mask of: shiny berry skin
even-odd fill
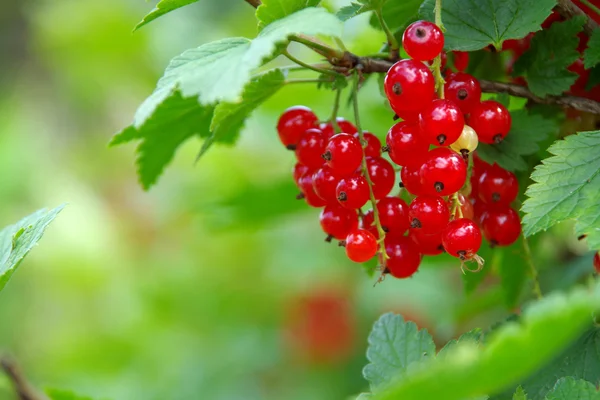
[[[355,173],[354,175],[340,180],[336,188],[336,196],[338,201],[343,207],[356,210],[360,208],[366,204],[370,197],[368,184],[364,176],[359,173]]]
[[[459,106],[463,113],[468,114],[476,106],[480,103],[481,95],[481,88],[477,79],[470,74],[458,72],[450,75],[447,79],[444,88],[445,99],[446,98],[453,101]]]
[[[336,189],[341,177],[334,173],[330,167],[325,165],[313,173],[313,186],[315,193],[329,204],[337,202]]]
[[[363,150],[359,139],[350,134],[341,133],[331,137],[328,142],[324,153],[322,156],[326,161],[327,165],[331,168],[333,172],[340,176],[346,177],[354,173],[361,166],[363,155]]]
[[[434,189],[430,190],[426,190],[421,183],[420,176],[420,166],[416,167],[406,166],[402,168],[400,173],[401,185],[404,188],[410,193],[414,195],[418,196],[426,194],[434,194],[436,193]]]
[[[491,205],[496,205],[507,206],[515,200],[518,194],[519,188],[518,181],[515,174],[502,168],[496,164],[495,164],[480,175],[478,185],[478,194],[480,199],[485,203]]]
[[[443,253],[444,249],[442,243],[442,233],[440,232],[433,234],[423,234],[420,230],[416,229],[412,229],[409,234],[409,238],[414,242],[417,247],[417,249],[421,254],[428,255],[437,255]]]
[[[433,99],[435,87],[435,83],[432,73],[426,65],[416,60],[403,59],[394,64],[389,70],[386,75],[384,83],[385,92],[392,108],[397,113],[402,113],[402,111],[419,111]]]
[[[356,211],[347,209],[337,204],[329,204],[321,211],[320,218],[320,223],[323,231],[332,237],[339,240],[344,240],[350,232],[357,228],[358,224],[358,215]]]
[[[374,257],[378,249],[378,244],[375,236],[367,230],[363,229],[356,229],[349,233],[345,240],[345,248],[346,254],[350,260],[359,263],[365,262]]]
[[[308,167],[314,169],[320,168],[324,162],[322,155],[324,152],[327,142],[325,137],[321,130],[315,128],[311,128],[304,132],[300,137],[295,150],[297,160]]]
[[[521,232],[521,227],[519,215],[514,209],[507,207],[502,208],[490,207],[487,210],[481,218],[481,224],[484,237],[489,241],[491,246],[507,246],[515,242],[518,238]]]
[[[469,124],[477,133],[480,142],[491,144],[495,144],[500,143],[509,132],[511,127],[512,120],[509,111],[501,104],[492,100],[488,100],[482,102],[471,110],[469,120]]]
[[[372,183],[372,187],[375,199],[379,200],[387,196],[393,188],[395,181],[395,172],[393,166],[385,159],[379,157],[375,158],[369,156],[366,160],[368,173]]]
[[[294,106],[284,111],[279,120],[277,126],[279,137],[284,146],[289,146],[293,148],[298,142],[301,135],[308,129],[315,127],[318,123],[318,118],[309,108],[302,106]]]
[[[395,236],[402,236],[409,229],[408,206],[405,201],[397,197],[390,197],[392,196],[381,199],[377,204],[377,209],[382,226],[386,232],[386,235]]]
[[[446,196],[454,193],[461,189],[466,180],[467,174],[467,166],[462,157],[451,149],[445,148],[436,148],[429,151],[427,159],[420,169],[420,177],[421,183],[426,191],[434,189],[439,196]]]
[[[425,234],[433,234],[442,231],[446,226],[450,218],[450,212],[447,204],[440,196],[429,196],[425,195],[414,198],[409,206],[409,215],[410,225],[412,229],[420,231]]]
[[[403,33],[402,41],[402,45],[404,49],[411,58],[420,61],[432,60],[440,54],[444,45],[444,35],[438,26],[433,23],[426,21],[416,21],[409,25]]]
[[[381,157],[381,149],[382,147],[381,142],[378,137],[371,133],[366,131],[363,132],[363,137],[366,142],[366,146],[364,150],[366,157]],[[353,135],[357,138],[359,138],[358,132]]]
[[[304,199],[309,206],[317,208],[325,206],[327,202],[319,197],[314,191],[312,174],[306,173],[300,178],[298,182],[298,186],[302,193],[302,197],[298,197]]]
[[[482,239],[481,232],[478,226],[473,221],[466,218],[460,218],[452,221],[447,225],[442,234],[442,241],[444,248],[449,254],[462,260],[468,260],[475,256],[481,245]]]
[[[343,133],[352,134],[356,133],[357,131],[356,127],[350,122],[341,117],[336,117],[336,121],[339,128],[339,132]],[[330,121],[326,123],[323,123],[318,126],[324,133],[327,138],[333,137],[336,133]]]
[[[467,52],[457,51],[453,51],[453,60],[454,66],[456,70],[461,72],[467,69],[469,61],[469,53]]]
[[[405,236],[400,237],[385,238],[385,243],[386,253],[389,258],[386,261],[386,272],[395,277],[401,279],[410,277],[418,270],[421,260],[421,254],[418,252],[417,247],[411,239]]]
[[[301,177],[305,174],[311,172],[312,174],[312,170],[306,166],[300,163],[296,163],[292,171],[293,173],[293,178],[296,184],[298,185],[298,183]]]
[[[474,153],[472,158],[473,162],[473,166],[471,178],[470,177],[471,191],[470,196],[475,199],[478,198],[478,191],[479,179],[482,174],[489,168],[491,168],[491,165],[484,161],[475,153]]]
[[[457,141],[450,145],[450,148],[459,153],[465,158],[477,148],[478,144],[478,137],[476,133],[470,126],[465,125],[460,136]]]
[[[598,252],[596,252],[593,259],[593,263],[596,273],[600,273],[600,253]]]
[[[421,133],[428,143],[437,146],[448,146],[455,142],[460,136],[465,125],[463,114],[459,107],[453,101],[445,99],[439,99],[431,102],[428,106],[424,108],[419,117],[419,125]]]
[[[411,123],[403,121],[395,124],[391,127],[386,136],[386,144],[388,148],[388,153],[392,161],[397,164],[403,166],[412,166],[421,165],[424,161],[429,148],[428,142],[424,141],[416,123]]]
[[[418,122],[419,116],[419,111],[396,110],[395,110],[396,114],[402,121],[419,123]],[[431,100],[433,100],[434,99],[433,95]]]

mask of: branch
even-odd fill
[[[0,365],[12,383],[19,400],[47,400],[45,396],[39,394],[28,382],[15,362],[8,358],[2,358],[0,361]]]
[[[594,29],[598,29],[599,25],[594,21],[583,11],[576,5],[570,0],[558,0],[558,5],[557,3],[556,9],[560,15],[566,18],[571,18],[577,16],[583,16],[586,18],[586,22],[583,28],[584,32],[590,37]]]
[[[598,115],[600,115],[600,103],[589,99],[567,95],[563,96],[548,96],[544,98],[540,98],[531,92],[525,87],[515,84],[505,83],[483,80],[479,80],[483,92],[490,93],[506,93],[512,96],[526,98],[536,103],[556,105],[569,107],[578,110]]]
[[[249,3],[252,7],[257,8],[262,4],[261,0],[244,0],[248,3]]]

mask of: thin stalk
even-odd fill
[[[458,212],[458,218],[463,218],[462,205],[458,196],[458,191],[451,196],[451,216],[454,220]]]
[[[524,235],[522,235],[523,250],[525,254],[525,258],[529,267],[529,271],[532,279],[533,285],[532,290],[537,299],[541,299],[543,297],[539,283],[538,274],[537,270],[533,261],[531,250],[529,246],[528,241]]]
[[[323,74],[331,75],[335,76],[339,74],[338,73],[334,71],[326,69],[319,68],[312,65],[306,63],[298,59],[290,54],[287,49],[285,50],[281,53],[291,61],[307,69]]]
[[[440,53],[434,60],[432,67],[434,77],[438,96],[442,100],[444,97],[444,87],[445,81],[442,75],[441,70],[441,66],[442,62]],[[442,18],[441,13],[442,9],[441,0],[436,0],[435,9],[435,24],[443,31],[445,30],[442,23]]]
[[[589,8],[595,13],[599,15],[600,15],[600,8],[597,7],[589,1],[587,0],[580,0],[580,2]]]
[[[291,35],[288,40],[300,43],[308,47],[314,51],[324,56],[328,59],[335,58],[340,58],[344,55],[339,51],[323,44],[319,43],[304,36],[300,35]]]
[[[399,44],[393,33],[389,28],[386,23],[383,17],[381,9],[377,9],[379,10],[374,10],[382,29],[385,33],[387,38],[388,43],[392,52],[397,53],[399,48]]]
[[[329,120],[332,125],[334,132],[338,133],[342,132],[341,131],[337,122],[337,118],[342,90],[342,88],[338,88],[335,95],[332,113]]]
[[[285,84],[289,84],[306,83],[328,83],[332,82],[331,80],[321,79],[289,79],[285,81]]]
[[[362,168],[362,172],[367,182],[369,189],[370,201],[372,205],[374,220],[379,237],[378,243],[379,245],[379,249],[378,256],[382,274],[385,270],[386,259],[389,258],[386,253],[384,240],[385,238],[385,232],[382,226],[377,208],[377,202],[373,190],[373,184],[368,172],[368,167],[365,154],[366,142],[364,138],[363,131],[360,122],[358,102],[358,93],[360,78],[358,71],[355,71],[355,80],[353,90],[353,103],[355,123],[363,149]]]

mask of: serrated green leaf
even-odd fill
[[[404,30],[405,30],[408,25],[416,20],[418,16],[419,7],[421,6],[422,0],[387,0],[382,8],[382,16],[388,27],[392,32],[397,32],[396,36],[400,39]],[[375,28],[381,30],[381,25],[376,15],[374,13],[370,19],[370,25]]]
[[[524,310],[519,323],[506,323],[491,334],[491,338],[478,347],[470,343],[458,344],[447,357],[440,357],[418,364],[385,390],[375,395],[376,399],[391,399],[414,400],[431,399],[460,400],[471,397],[498,393],[525,378],[558,354],[592,322],[592,314],[600,305],[600,287],[597,283],[592,289],[578,288],[569,294],[554,293],[532,304]]]
[[[497,163],[502,167],[510,171],[526,170],[530,167],[522,157],[536,153],[539,149],[538,143],[547,138],[549,134],[553,134],[557,132],[559,127],[555,120],[545,118],[540,115],[534,114],[529,114],[527,110],[522,109],[511,113],[512,119],[512,124],[510,132],[500,144],[490,145],[481,143],[477,149],[478,155],[485,161],[489,163]]]
[[[372,392],[405,373],[410,364],[435,356],[435,345],[432,338],[426,330],[419,330],[413,322],[407,322],[399,315],[388,313],[382,316],[374,325],[368,339],[369,346],[367,352],[367,357],[370,362],[363,370],[364,377],[370,382]]]
[[[483,333],[481,329],[476,328],[463,334],[457,339],[450,340],[438,353],[438,357],[444,357],[448,355],[453,353],[451,351],[459,344],[468,343],[478,346],[483,338]]]
[[[200,0],[161,0],[152,11],[145,16],[136,26],[133,31],[135,31],[152,21],[168,13],[177,9],[196,2]]]
[[[270,23],[283,18],[305,8],[318,5],[321,0],[262,0],[262,4],[257,9],[256,14],[259,30],[261,30]]]
[[[361,13],[360,11],[362,7],[362,5],[357,3],[351,3],[350,5],[342,7],[336,14],[337,17],[342,21],[346,21],[360,14]]]
[[[525,392],[521,386],[519,386],[516,390],[514,394],[512,399],[515,400],[528,400],[527,396]]]
[[[524,203],[522,209],[525,215],[522,221],[524,235],[530,236],[540,231],[545,230],[559,222],[569,219],[577,220],[575,227],[576,236],[586,234],[589,247],[600,250],[600,131],[592,131],[572,135],[563,140],[556,141],[548,150],[553,156],[543,160],[541,165],[537,166],[531,176],[534,183],[528,187],[526,194],[528,198]]]
[[[74,393],[73,391],[57,389],[52,388],[50,389],[46,389],[45,391],[50,400],[92,400],[91,397],[79,395]]]
[[[353,2],[349,5],[341,8],[336,14],[340,20],[345,21],[363,13],[371,11],[381,11],[385,3],[389,0],[358,0],[355,2]]]
[[[1,261],[0,268],[0,290],[2,290],[10,278],[21,262],[42,237],[47,227],[63,209],[64,204],[51,210],[42,209],[24,218],[15,224],[5,227],[0,233],[0,257]]]
[[[479,0],[442,0],[442,21],[445,28],[445,48],[449,50],[472,51],[484,48],[491,44],[500,49],[503,41],[510,39],[517,39],[525,37],[528,33],[539,30],[541,24],[551,12],[556,3],[556,0],[490,0],[483,2]],[[425,0],[419,12],[422,18],[434,22],[434,12],[435,0]]]
[[[552,391],[550,391],[546,397],[547,400],[600,400],[600,394],[592,383],[582,380],[577,380],[572,377],[565,377],[558,380]]]
[[[591,68],[600,63],[600,29],[595,29],[592,34],[588,42],[587,47],[584,52],[584,65],[585,69]]]
[[[136,162],[139,180],[143,188],[147,190],[155,183],[167,165],[171,162],[178,147],[183,143],[195,135],[205,137],[209,135],[211,117],[215,108],[211,106],[201,106],[195,97],[184,99],[179,91],[174,91],[155,109],[151,117],[144,120],[139,127],[130,126],[114,137],[111,145],[121,144],[131,140],[137,139],[141,141],[136,150],[137,154]]]
[[[576,49],[580,39],[576,36],[581,30],[585,21],[585,17],[576,17],[565,21],[552,24],[550,28],[535,35],[531,41],[531,47],[514,63],[514,76],[525,75],[530,90],[539,97],[544,97],[548,95],[559,95],[568,90],[577,78],[577,74],[566,69],[581,56]]]

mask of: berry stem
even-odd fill
[[[333,107],[331,116],[329,120],[333,128],[335,133],[340,133],[341,131],[337,122],[337,118],[339,107],[342,90],[342,88],[338,88],[335,95]]]
[[[300,43],[306,46],[325,57],[329,60],[335,59],[339,59],[343,58],[344,52],[335,49],[321,43],[316,42],[314,39],[307,37],[303,35],[291,35],[288,40]]]
[[[458,196],[458,191],[451,196],[452,204],[451,210],[451,214],[452,220],[456,218],[457,211],[458,213],[458,218],[463,218],[462,207],[462,205]]]
[[[323,79],[289,79],[285,81],[285,84],[308,83],[329,83],[333,82],[331,80]]]
[[[432,68],[437,92],[439,99],[444,99],[444,87],[445,81],[441,72],[442,58],[441,53],[433,60]],[[441,0],[436,0],[435,9],[435,23],[444,33],[445,29],[442,23],[442,18],[441,13],[442,9]]]
[[[365,150],[367,143],[364,137],[360,122],[358,102],[358,94],[360,79],[360,74],[358,70],[355,70],[355,79],[353,90],[353,104],[355,121],[363,151],[362,164],[362,172],[367,182],[369,189],[370,202],[372,207],[374,220],[379,237],[378,241],[379,249],[378,254],[381,274],[385,271],[386,259],[389,258],[386,253],[384,239],[385,241],[385,232],[381,223],[377,206],[377,201],[375,198],[373,190],[373,184],[368,172]]]
[[[375,9],[375,13],[382,29],[385,32],[390,49],[390,54],[396,57],[398,56],[399,48],[399,43],[398,41],[387,25],[383,17],[381,8],[380,8],[376,10]]]
[[[318,68],[318,67],[308,64],[298,59],[290,54],[287,49],[282,52],[283,55],[291,61],[307,69],[323,74],[335,76],[339,75],[337,72],[327,69]]]
[[[528,241],[522,233],[522,239],[523,247],[525,258],[529,267],[531,278],[532,278],[533,286],[532,290],[537,299],[541,299],[543,297],[539,283],[537,270],[533,261],[531,250],[529,246]]]

